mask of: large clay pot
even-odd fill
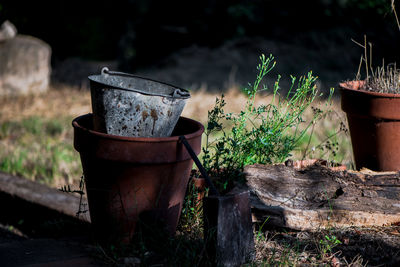
[[[343,110],[347,115],[355,162],[357,170],[364,167],[377,171],[396,171],[400,170],[400,95],[396,94],[381,93],[366,91],[360,89],[363,84],[363,81],[353,81],[340,84],[341,94],[341,105]]]
[[[138,221],[143,219],[147,223],[162,222],[166,230],[171,234],[175,233],[181,210],[190,173],[193,163],[185,148],[179,141],[178,136],[184,135],[197,154],[201,151],[201,136],[204,130],[202,124],[193,120],[181,117],[178,122],[171,137],[154,138],[123,137],[93,131],[92,113],[77,118],[73,121],[74,133],[74,147],[80,153],[86,185],[91,221],[99,240],[130,242],[135,230]]]

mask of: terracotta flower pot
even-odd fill
[[[365,91],[359,88],[363,85],[363,81],[353,81],[340,84],[341,94],[341,102],[342,110],[346,112],[350,131],[355,162],[357,170],[364,167],[377,171],[395,171],[400,170],[400,95]]]
[[[201,151],[201,138],[204,128],[200,123],[193,120],[181,117],[171,137],[154,138],[123,137],[93,131],[92,113],[77,118],[73,121],[74,133],[74,147],[80,153],[86,185],[91,221],[98,239],[102,241],[121,241],[126,243],[130,241],[135,231],[136,224],[140,220],[150,223],[162,222],[166,230],[171,234],[175,233],[181,210],[190,173],[193,163],[185,148],[178,140],[179,135],[184,135],[197,154]]]

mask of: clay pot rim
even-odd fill
[[[121,141],[132,142],[137,142],[158,143],[175,141],[175,142],[179,140],[179,136],[163,137],[128,137],[109,134],[104,133],[100,132],[90,129],[84,127],[79,124],[78,121],[94,115],[91,113],[89,113],[75,118],[72,122],[72,126],[74,127],[90,133],[91,134],[102,138]],[[204,132],[204,126],[199,122],[182,116],[178,119],[184,119],[182,120],[190,121],[194,124],[198,126],[198,130],[192,133],[187,134],[183,135],[188,139],[194,138],[200,135]]]
[[[400,98],[400,94],[386,93],[382,93],[369,91],[359,88],[366,82],[363,80],[354,80],[352,81],[348,81],[340,83],[339,84],[341,90],[346,90],[350,91],[357,92],[368,95],[377,97],[396,98]]]

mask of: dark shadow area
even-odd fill
[[[8,194],[0,193],[1,212],[0,217],[0,223],[4,225],[9,225],[16,228],[29,238],[52,238],[75,237],[89,238],[90,236],[89,228],[90,224],[74,217],[68,216],[56,211],[40,205],[31,203],[22,199],[16,197],[12,197]]]
[[[17,241],[21,241],[26,240],[26,237],[24,236],[19,232],[14,229],[14,227],[0,224],[0,244],[3,243],[5,243]]]
[[[17,197],[13,197],[8,194],[0,193],[1,208],[0,221],[0,261],[2,266],[24,266],[28,265],[49,266],[106,266],[100,255],[100,251],[92,241],[90,227],[89,223],[85,222],[73,217],[62,214],[49,208],[28,202]]]

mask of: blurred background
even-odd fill
[[[388,62],[399,61],[398,47],[400,36],[391,7],[391,0],[327,0],[293,1],[248,0],[218,1],[214,0],[192,1],[131,0],[97,1],[65,0],[53,1],[30,1],[0,0],[0,23],[8,19],[18,28],[18,33],[35,36],[47,42],[52,48],[52,83],[61,83],[87,88],[87,75],[97,72],[104,66],[153,78],[195,90],[201,88],[211,91],[223,91],[235,84],[238,88],[245,86],[254,79],[259,55],[272,53],[278,62],[272,80],[278,73],[287,78],[291,74],[299,76],[311,70],[319,77],[319,85],[325,90],[346,79],[354,79],[363,50],[350,39],[363,43],[364,34],[373,45],[373,60],[376,65],[381,64],[383,58]]]

